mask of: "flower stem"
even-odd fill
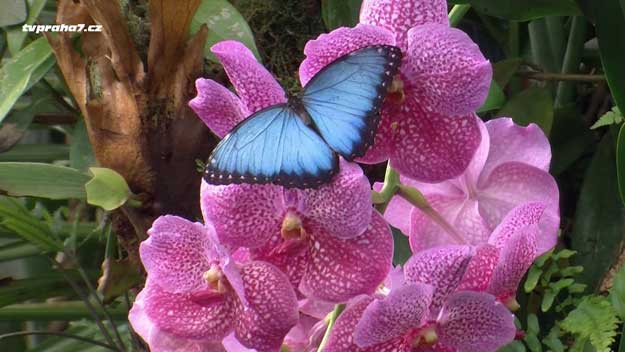
[[[455,228],[448,223],[429,203],[422,193],[413,187],[403,185],[399,186],[398,194],[407,201],[420,210],[433,220],[437,224],[447,232],[457,243],[463,244],[467,242],[458,233]]]
[[[450,12],[448,16],[449,18],[450,26],[452,27],[456,27],[471,7],[471,5],[469,4],[462,4],[460,5],[455,5]]]
[[[326,330],[322,340],[316,352],[322,352],[329,340],[330,335],[333,327],[336,321],[336,320],[345,308],[345,304],[337,304],[334,309],[329,315],[326,319],[328,320]]]
[[[384,183],[382,188],[379,193],[377,192],[373,192],[373,201],[376,205],[376,209],[383,215],[393,196],[395,195],[399,188],[400,182],[400,177],[399,173],[390,166],[388,162],[386,170]]]

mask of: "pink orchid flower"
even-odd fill
[[[371,45],[380,44],[396,45],[402,50],[404,57],[400,70],[382,107],[381,120],[374,144],[360,161],[366,163],[378,163],[388,159],[391,165],[402,174],[424,182],[439,182],[460,175],[466,168],[480,142],[480,135],[474,112],[483,102],[487,96],[492,75],[491,65],[484,57],[477,46],[464,32],[449,27],[447,15],[447,2],[443,0],[365,0],[362,5],[359,24],[353,28],[340,28],[308,42],[304,50],[306,57],[299,69],[301,82],[304,86],[317,72],[337,58],[354,50]]]
[[[241,345],[261,351],[278,351],[286,334],[298,321],[298,309],[296,295],[287,277],[276,267],[268,263],[257,261],[238,263],[229,255],[227,250],[216,243],[214,230],[210,224],[193,223],[175,216],[160,216],[149,231],[149,238],[140,245],[141,259],[148,274],[146,286],[139,294],[129,314],[129,319],[133,327],[150,346],[152,351],[222,351],[221,340],[232,332]]]
[[[453,243],[477,245],[487,243],[492,232],[512,209],[519,205],[529,202],[539,202],[546,205],[539,224],[537,257],[556,245],[560,219],[559,214],[559,192],[557,184],[548,171],[551,158],[551,151],[549,143],[543,132],[537,125],[531,124],[527,127],[518,126],[509,118],[498,118],[484,123],[478,120],[482,136],[479,148],[465,172],[457,178],[436,184],[421,183],[403,176],[402,183],[413,186],[421,191],[435,210],[453,227],[461,238],[453,237],[421,211],[413,207],[406,201],[398,197],[393,198],[384,216],[390,223],[410,236],[410,242],[413,252],[440,245]],[[373,187],[379,190],[382,184],[377,184]]]

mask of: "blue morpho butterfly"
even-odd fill
[[[206,165],[204,177],[208,183],[221,185],[236,183],[273,183],[287,187],[314,188],[330,181],[339,169],[337,153],[349,161],[364,155],[367,149],[373,142],[379,120],[379,110],[401,61],[401,50],[395,46],[377,45],[360,49],[339,58],[324,68],[311,79],[298,96],[290,99],[288,103],[271,106],[255,113],[237,125],[215,148]]]

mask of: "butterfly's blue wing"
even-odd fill
[[[373,141],[379,120],[379,111],[393,77],[396,74],[401,61],[401,52],[399,47],[380,45],[363,48],[341,57],[320,71],[305,87],[302,100],[305,109],[313,121],[316,128],[329,146],[345,158],[351,160],[364,154]]]
[[[283,104],[270,107],[254,114],[242,122],[220,142],[211,155],[206,166],[204,177],[210,184],[253,183],[273,183],[285,186],[302,188],[315,187],[330,180],[338,169],[338,159],[336,155],[315,131],[304,124],[295,111]]]

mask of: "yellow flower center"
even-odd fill
[[[281,234],[282,238],[286,240],[295,239],[301,239],[306,238],[307,234],[302,225],[301,219],[298,215],[293,212],[289,211],[284,217],[281,229]]]
[[[226,293],[226,287],[224,283],[225,277],[223,273],[220,268],[216,265],[212,265],[210,269],[203,274],[203,278],[211,289],[220,293]]]

